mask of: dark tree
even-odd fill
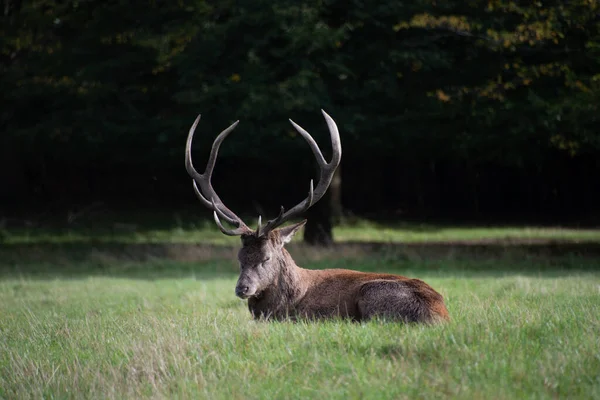
[[[44,208],[53,205],[91,204],[98,200],[110,200],[115,208],[127,203],[168,208],[186,206],[194,201],[181,162],[186,130],[199,112],[204,116],[197,146],[206,149],[215,134],[238,118],[243,123],[224,149],[218,172],[232,177],[243,175],[250,164],[279,177],[275,165],[290,165],[289,173],[305,178],[305,166],[297,161],[306,145],[296,137],[286,118],[301,122],[322,143],[318,109],[325,109],[338,122],[344,147],[344,189],[361,195],[344,198],[344,211],[362,214],[375,210],[386,215],[441,215],[544,214],[550,218],[560,213],[597,214],[600,192],[596,176],[600,173],[600,19],[596,2],[579,0],[570,2],[459,1],[369,2],[360,0],[292,1],[240,0],[235,6],[202,0],[133,4],[122,0],[75,2],[0,0],[0,159],[1,201]],[[246,180],[224,183],[223,196],[235,200],[253,196],[244,213],[253,214],[252,199],[274,208],[266,193],[280,192],[285,205],[298,197],[279,182]],[[305,238],[312,243],[331,243],[331,225],[340,213],[341,196],[332,185],[327,200],[311,211]]]
[[[329,190],[323,197],[320,202],[308,210],[306,214],[307,222],[305,229],[303,238],[305,243],[317,246],[329,246],[333,244],[332,219],[331,194]]]

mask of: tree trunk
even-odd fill
[[[333,244],[333,234],[332,229],[334,219],[337,223],[341,218],[342,213],[341,196],[341,168],[338,166],[329,188],[321,200],[309,209],[306,213],[307,222],[304,233],[304,242],[313,246],[329,246]]]
[[[304,232],[304,242],[310,245],[317,246],[329,246],[333,244],[332,225],[332,212],[330,200],[331,196],[329,191],[325,193],[322,199],[309,209],[306,213],[307,223]]]
[[[342,194],[342,185],[341,166],[338,166],[333,177],[329,190],[330,194],[330,203],[332,215],[333,224],[336,225],[342,222],[343,217]]]
[[[16,204],[23,199],[27,196],[23,194],[31,190],[27,186],[27,179],[24,167],[20,153],[12,146],[8,144],[10,140],[0,140],[0,145],[3,150],[0,151],[0,182],[2,182],[3,190],[0,190],[0,204]]]

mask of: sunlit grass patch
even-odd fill
[[[152,224],[150,220],[139,223],[120,223],[118,219],[86,224],[74,225],[21,227],[5,228],[0,231],[0,243],[11,244],[66,244],[85,243],[160,244],[172,243],[227,245],[235,245],[238,241],[221,233],[212,221],[194,219],[184,222],[180,217],[157,224]],[[559,227],[529,226],[453,226],[412,223],[383,224],[363,219],[346,222],[334,228],[334,239],[339,242],[376,242],[399,243],[476,242],[480,243],[499,242],[511,243],[566,242],[580,243],[593,242],[600,243],[600,229],[586,229]]]
[[[245,304],[233,295],[237,267],[231,258],[191,262],[156,260],[123,262],[106,259],[100,264],[87,261],[37,270],[34,264],[16,274],[6,270],[0,281],[0,398],[223,398],[487,398],[597,398],[600,394],[600,317],[600,277],[598,260],[569,257],[551,260],[514,259],[412,261],[386,254],[348,258],[304,259],[306,267],[321,268],[329,266],[394,272],[424,279],[444,295],[452,318],[451,323],[430,327],[374,321],[362,324],[339,321],[315,323],[265,323],[252,321]]]
[[[487,243],[495,241],[502,241],[506,242],[515,241],[522,243],[543,241],[590,242],[600,242],[600,229],[587,229],[556,227],[532,226],[452,226],[429,224],[398,224],[394,225],[380,224],[362,220],[355,223],[340,226],[335,229],[335,239],[342,241],[366,241],[410,243],[419,242],[429,243],[436,242],[461,242],[466,241],[482,243]]]

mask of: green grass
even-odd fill
[[[582,243],[589,242],[600,242],[600,229],[585,229],[558,227],[526,226],[460,226],[462,227],[411,223],[386,225],[364,220],[357,220],[334,228],[334,238],[340,242],[365,242],[416,243],[480,241],[528,242],[553,241]],[[0,229],[0,243],[8,244],[63,243],[164,243],[200,243],[221,245],[235,243],[233,239],[224,235],[217,229],[212,221],[189,219],[196,222],[183,223],[181,218],[174,218],[157,226],[145,226],[135,219],[121,223],[109,223],[110,220],[69,227],[41,227]]]
[[[243,301],[236,299],[233,292],[237,272],[233,254],[209,254],[200,261],[175,261],[169,257],[145,257],[99,249],[71,258],[67,252],[28,258],[0,257],[0,398],[108,398],[313,399],[455,398],[459,399],[600,398],[600,259],[574,255],[555,257],[509,251],[495,256],[457,254],[451,251],[434,258],[395,246],[372,253],[348,246],[343,253],[332,251],[319,252],[296,246],[291,249],[301,265],[312,268],[343,267],[365,270],[395,272],[424,279],[444,295],[453,321],[433,327],[375,321],[361,324],[338,321],[315,323],[265,323],[252,321]]]
[[[549,241],[576,242],[600,242],[600,229],[581,229],[557,227],[523,226],[490,227],[474,226],[441,226],[422,224],[416,225],[412,224],[401,226],[383,226],[363,221],[361,223],[335,228],[335,238],[341,241],[365,241],[392,242],[411,243],[420,242],[429,243],[433,242],[490,241],[518,241],[522,242]]]

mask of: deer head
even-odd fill
[[[291,120],[293,126],[308,143],[320,168],[320,175],[316,188],[311,179],[307,197],[299,203],[287,211],[282,206],[278,215],[263,226],[261,216],[259,216],[256,230],[252,230],[237,215],[224,205],[212,186],[211,179],[221,143],[237,125],[238,120],[219,134],[213,143],[206,169],[203,174],[198,173],[192,164],[191,151],[194,132],[200,120],[200,114],[196,119],[189,132],[186,145],[185,158],[186,170],[193,180],[193,188],[199,200],[207,207],[212,210],[215,223],[224,234],[232,236],[241,236],[242,246],[238,255],[241,270],[235,292],[239,298],[248,298],[258,296],[271,285],[276,285],[282,274],[288,273],[287,267],[294,264],[284,247],[307,220],[285,227],[277,228],[286,222],[300,216],[323,197],[329,186],[341,159],[341,142],[336,124],[328,114],[322,111],[330,133],[333,151],[332,160],[327,162],[317,144],[308,132]],[[226,229],[221,220],[235,227]]]
[[[290,258],[283,248],[286,243],[290,242],[295,233],[307,222],[305,220],[298,223],[271,231],[268,235],[258,237],[254,234],[242,234],[242,247],[238,254],[238,259],[240,266],[240,275],[237,282],[235,290],[236,295],[243,299],[259,295],[265,291],[268,287],[278,282],[282,274],[289,274]]]

